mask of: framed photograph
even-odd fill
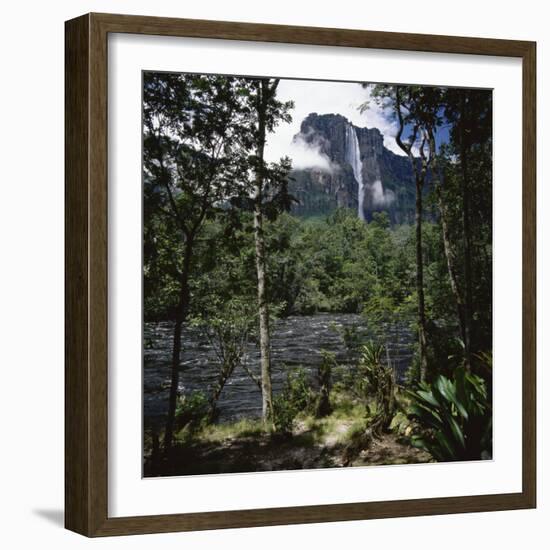
[[[66,527],[87,537],[530,508],[536,507],[535,216],[535,42],[101,14],[89,14],[66,22]]]

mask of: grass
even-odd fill
[[[331,403],[333,410],[330,415],[322,418],[317,418],[313,415],[302,415],[298,417],[299,424],[303,430],[312,434],[314,441],[318,444],[345,444],[348,439],[348,432],[351,430],[358,430],[365,427],[365,406],[345,392],[340,390],[335,389],[331,394]]]
[[[365,426],[365,407],[346,392],[336,388],[331,393],[331,403],[333,410],[330,415],[322,418],[316,418],[312,413],[300,413],[295,421],[295,427],[293,435],[301,440],[307,440],[312,444],[322,445],[328,443],[345,443],[348,439],[347,433],[348,429],[356,431]],[[192,431],[187,428],[182,428],[175,436],[175,441],[183,445],[199,441],[203,443],[221,443],[233,440],[255,438],[259,439],[264,436],[274,435],[273,429],[265,425],[261,419],[242,419],[234,422],[205,425]]]
[[[228,439],[239,438],[257,437],[266,434],[268,431],[262,421],[258,419],[242,419],[232,423],[212,424],[207,426],[202,429],[199,435],[201,440],[211,442],[221,442]]]
[[[366,426],[366,421],[364,417],[360,419],[355,419],[344,434],[343,433],[338,442],[343,445],[350,443],[356,439],[360,435],[365,432]]]
[[[199,426],[194,429],[182,429],[176,436],[172,455],[168,458],[162,457],[158,463],[145,462],[146,476],[192,474],[225,473],[255,471],[287,470],[350,466],[374,463],[409,463],[427,459],[409,445],[396,442],[400,429],[396,426],[396,433],[386,434],[373,450],[361,456],[357,453],[351,455],[349,449],[355,450],[364,435],[369,420],[363,403],[343,387],[335,385],[330,395],[332,414],[322,418],[316,418],[312,412],[301,412],[295,420],[292,436],[277,433],[260,419],[242,419],[234,422]],[[151,445],[150,434],[145,433],[145,454],[149,456]]]

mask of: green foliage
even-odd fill
[[[282,435],[291,437],[294,425],[294,420],[298,413],[296,409],[283,393],[274,396],[273,401],[273,425],[276,432]]]
[[[422,432],[412,437],[412,441],[415,446],[425,449],[438,461],[486,459],[492,457],[492,410],[486,385],[483,379],[469,372],[463,367],[458,367],[455,371],[453,379],[440,375],[431,384],[421,383],[417,390],[409,392],[411,400],[409,415],[420,425]]]
[[[412,322],[416,310],[414,240],[414,229],[409,226],[390,227],[378,218],[367,224],[358,219],[353,211],[340,210],[324,220],[301,220],[285,213],[275,221],[265,223],[269,304],[283,316],[327,312],[363,313],[368,329],[375,338],[384,342],[388,329],[397,323]],[[197,244],[192,277],[193,297],[192,309],[200,314],[210,299],[214,290],[221,301],[237,296],[250,301],[255,300],[254,238],[249,228],[250,216],[247,212],[233,213],[229,216],[214,218],[205,224],[201,241]],[[428,317],[438,319],[438,325],[431,325],[430,332],[434,363],[443,364],[447,356],[457,352],[445,344],[456,336],[456,314],[449,288],[441,242],[435,225],[424,222],[426,298]],[[146,265],[146,314],[148,318],[165,318],[177,302],[178,288],[170,276],[157,276],[153,268],[161,264]],[[366,338],[359,326],[342,335],[349,350],[355,353]],[[158,245],[157,250],[169,258],[169,245],[163,248]]]
[[[189,432],[193,432],[205,425],[208,421],[210,408],[208,399],[204,392],[199,391],[195,391],[189,394],[183,395],[178,398],[176,409],[176,422],[178,429],[185,429]]]
[[[300,369],[296,371],[288,373],[282,391],[275,395],[273,399],[273,425],[276,432],[286,436],[291,436],[294,426],[296,417],[302,412],[309,410],[315,402],[315,396],[312,390],[305,370]]]
[[[370,341],[361,348],[361,356],[358,368],[360,374],[359,383],[362,391],[365,395],[367,414],[370,418],[370,423],[374,432],[388,429],[395,411],[395,382],[392,368],[383,363],[384,346]]]
[[[326,218],[301,220],[284,215],[266,230],[270,255],[269,266],[271,295],[275,301],[284,302],[284,313],[307,314],[319,312],[339,312],[358,313],[364,310],[373,322],[377,303],[383,304],[386,317],[398,313],[409,297],[414,286],[414,259],[410,227],[390,228],[386,215],[377,215],[369,225],[357,218],[356,212],[340,208]]]
[[[215,291],[206,305],[201,313],[190,319],[190,325],[197,328],[209,342],[216,355],[218,373],[210,394],[210,419],[213,420],[217,415],[217,403],[226,384],[237,367],[242,366],[246,368],[244,362],[247,346],[256,329],[257,309],[254,302],[237,297],[223,300]]]
[[[265,241],[267,298],[271,314],[286,316],[322,312],[361,313],[365,330],[354,327],[343,329],[342,337],[351,357],[360,356],[351,386],[367,408],[371,421],[386,430],[395,414],[395,384],[386,345],[369,343],[363,346],[366,331],[376,342],[387,343],[392,328],[408,321],[414,331],[417,308],[415,234],[413,225],[391,225],[387,213],[375,213],[368,224],[358,218],[355,209],[341,208],[308,220],[290,215],[293,198],[289,191],[290,160],[286,158],[272,164],[261,159],[261,118],[266,134],[291,121],[292,102],[280,102],[276,94],[276,80],[206,75],[144,73],[143,100],[144,315],[146,320],[183,319],[202,331],[217,354],[220,375],[209,397],[192,394],[180,399],[177,410],[179,426],[200,426],[206,409],[212,409],[226,381],[244,360],[246,346],[256,339],[256,256],[252,218],[254,205],[264,216],[262,235]],[[449,129],[449,141],[437,148],[443,201],[446,205],[452,256],[457,267],[458,291],[470,301],[472,329],[471,356],[460,343],[457,303],[450,284],[441,225],[430,184],[435,173],[427,175],[422,228],[423,269],[428,349],[428,382],[416,391],[416,419],[426,430],[416,438],[417,445],[432,446],[434,457],[490,454],[490,424],[491,366],[491,356],[475,352],[492,348],[492,183],[491,98],[486,92],[415,86],[377,85],[373,90],[374,101],[391,106],[398,100],[404,106],[405,142],[411,141],[414,126],[435,131],[445,123]],[[290,375],[275,402],[275,430],[290,435],[299,413],[320,403],[320,393],[328,404],[334,359],[326,354],[318,373],[321,390],[315,397],[303,372]],[[418,362],[412,362],[410,383],[419,379]],[[258,174],[262,180],[261,194],[252,193]],[[467,357],[473,373],[460,374]],[[446,429],[437,431],[430,423],[440,419]],[[431,394],[432,403],[421,401]],[[451,399],[454,394],[462,409]]]
[[[220,366],[229,368],[233,368],[241,363],[249,338],[254,334],[256,326],[256,310],[254,303],[239,297],[235,297],[224,300],[218,296],[212,296],[212,300],[201,312],[190,319],[190,325],[199,328],[204,336],[208,339],[217,356]]]
[[[397,411],[390,424],[389,429],[394,433],[400,436],[404,437],[408,437],[411,433],[412,429],[411,425],[411,421],[408,417],[405,412],[401,411]]]
[[[211,442],[222,442],[229,439],[248,438],[258,438],[264,435],[265,431],[264,423],[259,419],[250,419],[244,418],[234,422],[210,424],[205,425],[200,432],[200,440]]]

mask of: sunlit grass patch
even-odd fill
[[[204,427],[199,435],[199,439],[203,441],[218,442],[229,439],[237,438],[258,437],[269,432],[260,419],[242,419],[235,422],[230,423],[212,424]]]
[[[317,444],[338,444],[347,440],[346,434],[352,426],[365,426],[365,407],[355,399],[347,393],[342,391],[334,391],[331,395],[331,403],[333,410],[331,414],[322,418],[317,418],[313,415],[304,416],[300,418],[302,429],[303,430],[313,435],[313,441]]]

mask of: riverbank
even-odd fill
[[[369,337],[367,318],[358,314],[330,313],[320,313],[315,315],[293,316],[278,319],[274,322],[272,340],[272,383],[275,394],[281,389],[289,372],[299,368],[305,369],[314,378],[323,359],[322,350],[333,353],[336,361],[341,367],[340,372],[346,372],[346,365],[354,364],[358,358],[351,357],[342,333],[357,334],[367,341]],[[169,384],[171,373],[171,355],[173,332],[173,322],[145,323],[144,330],[145,347],[144,352],[143,384],[144,414],[145,426],[162,425],[168,406]],[[183,333],[183,341],[179,387],[180,394],[190,394],[195,391],[204,391],[214,385],[219,371],[219,359],[210,342],[192,327],[186,327]],[[242,418],[258,417],[261,413],[261,396],[256,384],[242,368],[237,368],[228,382],[217,404],[222,422],[233,422]],[[402,382],[413,358],[413,336],[407,320],[403,319],[402,323],[389,326],[386,342],[397,382]],[[243,359],[251,372],[259,373],[260,352],[256,342],[251,341]],[[336,380],[340,373],[334,372]]]
[[[144,473],[146,477],[178,475],[192,475],[342,467],[398,464],[425,463],[433,460],[429,454],[412,446],[408,441],[406,424],[398,413],[389,431],[375,436],[369,436],[369,420],[362,405],[347,394],[334,394],[332,414],[323,418],[303,414],[298,417],[290,434],[283,435],[265,429],[260,420],[241,420],[236,422],[205,426],[193,432],[184,427],[176,436],[175,443],[170,459],[154,457],[152,434],[146,434]]]

